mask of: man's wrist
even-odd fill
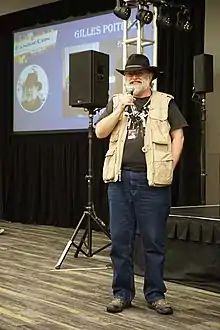
[[[123,112],[125,107],[121,106],[123,105],[118,105],[114,112],[116,115],[116,116],[120,116]]]

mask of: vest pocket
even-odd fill
[[[119,134],[117,133],[115,133],[111,135],[110,138],[109,142],[112,143],[116,143],[118,140]]]
[[[171,140],[170,136],[168,132],[164,130],[158,130],[152,132],[152,137],[153,159],[153,180],[155,185],[169,185],[172,183],[173,175],[173,161],[171,149]]]
[[[155,185],[169,185],[172,183],[173,175],[173,160],[171,155],[167,153],[162,156],[162,158],[155,159],[154,163],[153,176],[154,179],[153,180]]]
[[[103,181],[106,183],[110,182],[114,182],[115,180],[115,175],[116,157],[116,148],[112,149],[109,149],[106,154],[105,157],[103,168]]]
[[[152,120],[151,125],[152,138],[152,142],[154,142],[163,145],[167,144],[168,145],[170,141],[170,127],[169,123],[165,120],[165,121],[156,120]]]

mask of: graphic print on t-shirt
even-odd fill
[[[130,110],[127,114],[129,119],[128,124],[128,134],[127,138],[130,139],[128,140],[137,138],[139,134],[143,134],[143,129],[145,128],[145,124],[148,113],[147,109],[145,106],[138,111],[137,107],[135,106],[133,106],[128,109]]]
[[[128,133],[127,138],[130,139],[128,140],[137,138],[139,134],[140,134],[143,129],[143,125],[142,120],[140,117],[140,113],[139,112],[136,114],[137,111],[133,111],[133,113],[129,113],[128,116],[129,116],[128,127]]]

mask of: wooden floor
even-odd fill
[[[167,297],[174,307],[174,316],[162,316],[147,308],[142,293],[143,278],[136,277],[137,293],[133,308],[126,310],[122,314],[113,315],[106,313],[105,306],[108,302],[111,295],[111,286],[112,270],[107,267],[109,260],[107,250],[91,258],[84,257],[81,253],[78,259],[74,258],[74,247],[68,253],[60,270],[56,270],[55,266],[65,246],[72,234],[73,230],[44,226],[24,225],[16,223],[9,223],[1,221],[0,228],[5,228],[4,234],[0,235],[0,248],[1,256],[0,279],[0,330],[26,329],[49,330],[68,329],[99,330],[122,330],[126,329],[137,330],[177,330],[187,329],[191,330],[220,329],[220,295],[175,284],[167,283],[168,289]],[[101,234],[94,233],[95,246],[102,246],[104,238]]]

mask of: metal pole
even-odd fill
[[[202,93],[201,96],[201,204],[204,205],[206,204],[206,97],[205,93]]]
[[[154,11],[153,26],[153,38],[154,42],[153,49],[153,65],[156,66],[158,65],[158,30],[156,21],[157,19],[158,11],[157,7],[154,7]],[[157,79],[155,79],[153,83],[153,90],[157,90]]]
[[[143,55],[145,47],[153,45],[153,56],[152,63],[153,65],[157,65],[157,51],[158,41],[157,32],[158,34],[156,21],[157,17],[157,8],[153,6],[154,10],[154,18],[152,23],[153,25],[153,40],[149,40],[145,39],[144,31],[145,25],[140,22],[139,20],[135,19],[134,18],[133,22],[129,21],[123,21],[123,37],[122,48],[123,68],[126,64],[126,63],[128,56],[128,49],[129,45],[132,46],[136,45],[136,52]],[[129,34],[130,30],[135,26],[136,28],[136,36],[129,37]],[[154,89],[156,89],[156,82],[154,82]],[[139,8],[139,4],[138,3],[137,8],[138,9]],[[123,84],[123,91],[124,89],[124,82]]]
[[[136,22],[137,26],[137,30],[136,45],[136,50],[137,54],[139,54],[143,53],[142,45],[143,31],[143,26],[140,21],[138,21]]]
[[[122,45],[123,59],[123,68],[125,67],[127,59],[127,42],[126,42],[128,38],[128,21],[123,21],[123,41]],[[124,77],[123,78],[123,92],[125,92],[125,88]]]

